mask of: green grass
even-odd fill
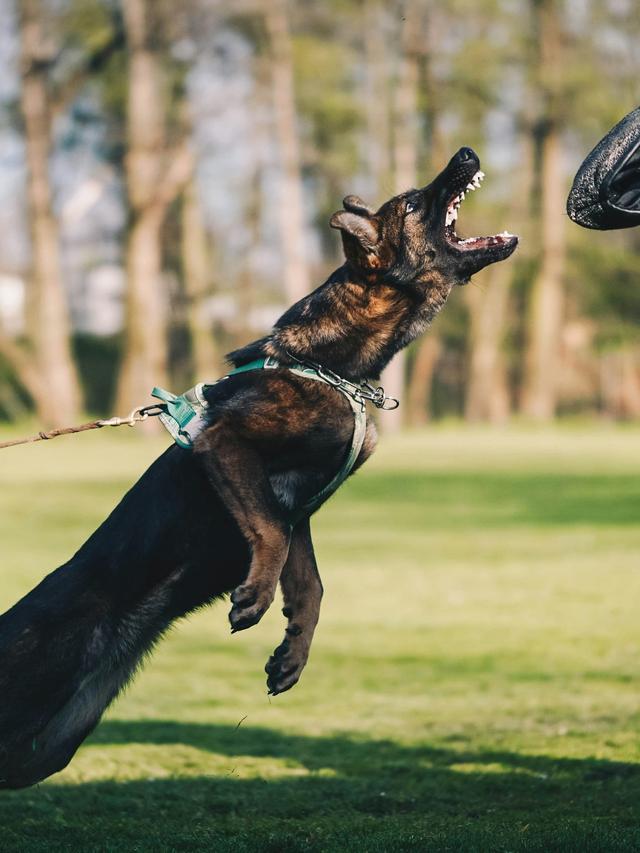
[[[326,596],[311,659],[299,686],[271,702],[265,693],[263,665],[282,635],[282,618],[276,605],[257,628],[230,637],[223,603],[179,625],[65,771],[32,790],[0,794],[0,850],[401,851],[640,851],[640,616],[640,430],[627,428],[490,431],[443,427],[391,441],[321,512],[313,527]],[[122,430],[4,451],[0,458],[0,606],[8,606],[50,569],[68,557],[161,447]]]

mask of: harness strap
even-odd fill
[[[352,390],[358,387],[344,381],[344,386],[333,380],[334,374],[329,380],[317,366],[300,362],[290,365],[281,365],[275,358],[267,357],[253,361],[234,369],[214,382],[200,383],[179,396],[157,387],[153,389],[152,396],[162,401],[161,406],[163,410],[159,418],[179,446],[190,450],[196,437],[206,425],[206,411],[209,407],[204,392],[205,387],[217,384],[235,375],[261,369],[273,369],[282,367],[299,376],[326,384],[340,392],[349,402],[354,415],[354,428],[349,451],[340,469],[327,485],[289,516],[292,525],[311,513],[332,495],[350,474],[363,446],[367,423],[365,399]]]
[[[294,514],[294,523],[313,512],[334,493],[350,474],[361,451],[365,437],[367,424],[366,410],[364,401],[358,401],[337,386],[333,386],[348,399],[354,415],[354,428],[349,452],[340,469],[328,484],[298,509]],[[302,377],[329,384],[313,367],[292,366],[287,368],[293,373]]]

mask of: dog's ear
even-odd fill
[[[344,210],[334,213],[330,220],[330,226],[343,232],[355,238],[366,252],[370,252],[375,249],[379,241],[379,235],[375,222],[370,219],[368,214],[362,214]]]
[[[366,216],[372,216],[376,212],[366,204],[358,195],[350,194],[343,199],[343,205],[346,210],[355,213]]]

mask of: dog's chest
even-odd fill
[[[338,472],[337,468],[333,470],[328,469],[323,473],[313,473],[299,469],[291,469],[283,471],[274,472],[269,475],[269,482],[276,498],[283,508],[290,512],[301,505],[315,493],[319,492]],[[368,418],[364,440],[354,467],[354,471],[361,466],[372,454],[377,444],[377,431],[373,419]]]
[[[301,495],[308,490],[309,475],[296,470],[290,470],[271,474],[269,478],[272,489],[279,503],[288,510],[292,510],[301,503]]]

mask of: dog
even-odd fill
[[[511,234],[462,239],[455,232],[456,218],[465,193],[479,186],[483,176],[476,153],[462,147],[432,184],[395,196],[375,212],[356,196],[348,196],[329,224],[341,232],[346,262],[322,285],[285,312],[269,335],[229,355],[236,368],[266,356],[276,361],[277,368],[241,372],[204,388],[208,418],[189,451],[173,445],[148,469],[99,528],[68,562],[53,572],[0,619],[0,788],[27,787],[64,768],[171,622],[231,591],[231,630],[242,630],[256,624],[272,602],[279,581],[287,624],[284,640],[266,664],[268,692],[279,694],[296,684],[306,663],[320,608],[322,589],[314,555],[308,512],[291,524],[292,511],[305,506],[330,481],[343,464],[354,434],[354,416],[348,398],[326,382],[311,381],[289,370],[296,364],[311,362],[355,385],[379,375],[392,356],[421,334],[444,305],[454,285],[466,283],[475,272],[512,254],[519,240]],[[377,442],[374,424],[369,420],[353,471],[371,455]]]

